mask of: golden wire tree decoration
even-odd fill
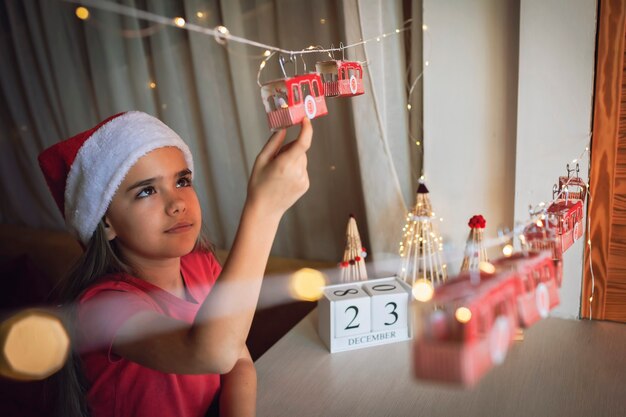
[[[482,215],[476,215],[471,217],[468,223],[470,230],[466,244],[464,256],[460,270],[461,272],[470,271],[478,271],[480,262],[488,262],[487,252],[483,242],[483,232],[486,225],[486,221]]]
[[[434,215],[429,196],[429,192],[422,180],[417,191],[416,204],[412,211],[407,214],[406,223],[403,229],[403,235],[399,250],[401,258],[401,265],[398,276],[411,285],[421,280],[425,280],[436,286],[447,280],[446,265],[443,260],[443,239],[439,234],[433,221]]]
[[[362,245],[356,221],[353,215],[350,213],[346,233],[346,245],[344,251],[342,262],[340,263],[341,271],[341,282],[346,282],[366,280],[368,279],[364,260],[367,255],[365,248]]]

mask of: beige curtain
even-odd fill
[[[219,45],[211,37],[92,9],[90,19],[80,22],[73,13],[76,6],[60,1],[9,0],[0,5],[0,191],[5,197],[0,204],[0,222],[63,229],[63,220],[49,195],[35,159],[40,150],[91,126],[111,114],[135,108],[160,117],[189,143],[196,161],[195,181],[211,239],[220,247],[229,248],[235,233],[253,160],[269,134],[255,76],[264,51],[237,44]],[[367,61],[366,94],[357,98],[328,100],[329,115],[314,121],[314,143],[309,155],[310,190],[283,219],[273,250],[274,255],[325,260],[340,260],[345,240],[345,228],[349,213],[356,215],[364,243],[377,255],[395,252],[407,201],[413,198],[415,162],[408,145],[406,102],[406,74],[404,36],[348,51],[346,58]],[[212,28],[223,23],[234,34],[289,49],[299,49],[306,46],[348,43],[402,26],[404,20],[401,1],[308,1],[304,0],[144,1],[123,0],[118,2],[165,16],[183,16],[188,21]],[[276,59],[271,60],[262,74],[262,81],[281,76]],[[328,59],[327,54],[298,60],[298,71],[313,70],[316,59]],[[291,128],[289,134],[294,137],[298,129]]]
[[[408,206],[414,203],[415,185],[419,176],[420,159],[416,148],[410,145],[407,103],[407,88],[412,76],[421,72],[421,31],[411,31],[414,35],[405,43],[406,35],[393,36],[365,44],[361,52],[362,59],[367,60],[366,85],[368,95],[366,100],[354,100],[352,108],[354,117],[364,193],[370,236],[376,236],[371,245],[378,259],[395,259]],[[377,0],[344,0],[344,10],[351,10],[345,16],[346,34],[349,43],[372,38],[382,33],[388,33],[404,26],[405,20],[401,2]],[[421,2],[415,1],[410,5],[416,15],[415,22],[421,21]],[[412,99],[420,100],[421,83]],[[407,71],[407,56],[416,63]],[[418,45],[407,54],[407,45]],[[389,271],[389,264],[384,267],[389,272],[393,272],[393,262]]]

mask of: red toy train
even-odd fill
[[[436,288],[432,298],[426,302],[416,302],[415,315],[415,339],[413,345],[414,376],[422,379],[471,385],[478,381],[489,369],[503,361],[516,333],[517,326],[527,327],[538,320],[559,304],[558,286],[560,270],[555,263],[549,251],[540,252],[530,251],[516,254],[509,258],[502,258],[493,262],[494,272],[466,272]]]
[[[587,192],[587,187],[584,181],[579,177],[570,177],[568,165],[568,177],[559,177],[559,184],[554,186],[553,191],[554,200],[547,208],[541,217],[524,229],[524,244],[534,250],[552,250],[554,260],[562,260],[564,252],[572,246],[576,240],[580,239],[584,233],[583,218],[583,207]]]

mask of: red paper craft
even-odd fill
[[[318,74],[312,73],[268,82],[262,85],[261,94],[267,115],[270,128],[276,130],[284,128],[300,123],[305,116],[311,119],[328,114],[322,82]]]
[[[316,63],[316,69],[323,81],[324,85],[324,95],[327,97],[349,97],[364,94],[363,81],[363,70],[361,64],[353,61],[331,60]]]

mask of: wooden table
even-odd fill
[[[526,331],[524,341],[515,342],[504,363],[492,370],[472,389],[416,381],[411,377],[410,341],[352,351],[330,354],[317,334],[317,313],[315,309],[282,338],[256,362],[258,378],[258,417],[361,416],[446,416],[518,416],[522,417],[537,416],[626,416],[626,325],[618,323],[579,321],[550,318],[542,321]]]

